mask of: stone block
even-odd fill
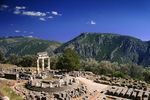
[[[144,91],[139,91],[138,95],[137,96],[137,100],[142,100],[143,92]]]
[[[131,96],[133,92],[133,88],[129,88],[128,91],[125,96],[127,97],[125,98],[131,98]]]

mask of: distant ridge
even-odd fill
[[[25,36],[3,36],[5,37],[0,37],[0,39],[13,38],[23,38]]]
[[[35,55],[39,52],[47,51],[50,55],[61,53],[67,48],[71,48],[75,50],[80,56],[82,60],[90,59],[94,59],[98,61],[107,60],[114,62],[125,63],[135,63],[140,65],[149,66],[150,66],[150,41],[143,41],[134,37],[123,35],[111,33],[91,33],[85,32],[87,33],[82,33],[78,36],[71,40],[63,44],[60,43],[56,41],[52,41],[44,40],[38,38],[25,36],[20,36],[8,37],[0,38],[0,50],[4,53],[6,57],[10,56],[10,54],[15,54],[19,56],[28,55]]]
[[[122,35],[110,33],[81,33],[80,35],[69,41],[65,43],[59,47],[55,50],[55,53],[59,53],[63,51],[63,50],[67,48],[71,48],[75,50],[80,56],[83,59],[94,59],[98,61],[104,60],[108,60],[113,62],[126,63],[134,63],[146,66],[149,66],[150,64],[150,42],[148,41],[146,42],[136,38],[129,36]]]
[[[10,56],[11,54],[15,54],[19,56],[30,55],[35,55],[39,52],[47,51],[49,54],[53,54],[53,50],[59,46],[61,45],[61,43],[53,41],[44,40],[33,37],[32,38],[27,36],[12,36],[8,37],[0,38],[0,51],[2,51],[3,52],[5,56]]]

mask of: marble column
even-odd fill
[[[44,58],[42,58],[42,71],[44,71]]]
[[[48,65],[47,69],[50,70],[50,58],[48,58]]]
[[[39,59],[37,59],[37,72],[39,75]]]

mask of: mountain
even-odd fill
[[[149,66],[150,64],[150,41],[143,41],[139,39],[133,37],[116,34],[104,33],[83,33],[71,40],[63,44],[59,43],[59,42],[44,40],[32,37],[25,37],[21,36],[17,37],[8,37],[0,38],[0,51],[2,51],[7,58],[10,54],[15,54],[19,56],[28,55],[35,55],[39,52],[47,51],[51,56],[54,52],[57,53],[61,53],[67,48],[71,48],[75,50],[80,56],[83,60],[90,59],[94,59],[98,61],[107,60],[114,62],[125,63],[135,63],[140,65]]]
[[[133,37],[120,35],[116,34],[102,33],[82,33],[82,34],[78,36],[70,41],[62,45],[55,50],[55,53],[59,53],[63,51],[63,50],[67,48],[71,48],[75,50],[80,56],[83,59],[91,58],[96,60],[99,61],[104,60],[108,60],[113,62],[126,63],[134,63],[146,66],[150,65],[150,41],[146,42],[139,39]]]
[[[15,37],[10,37],[0,38],[0,50],[3,54],[4,53],[5,56],[9,56],[11,54],[15,54],[19,56],[28,55],[34,55],[38,53],[39,52],[47,51],[48,52],[51,54],[52,54],[54,49],[61,45],[59,42],[44,40],[36,38],[30,36],[28,37],[19,36]]]

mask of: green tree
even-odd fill
[[[29,67],[34,66],[34,65],[36,61],[34,56],[28,55],[24,55],[26,56],[23,56],[21,62],[20,60],[19,64],[24,67]]]
[[[99,74],[98,64],[100,64],[95,60],[85,60],[87,61],[82,61],[81,64],[81,70],[88,71],[90,71],[96,74]]]
[[[80,67],[80,62],[79,57],[75,51],[69,48],[67,48],[63,53],[63,55],[58,58],[57,67],[59,69],[63,69],[69,71],[78,70]]]
[[[150,83],[150,69],[148,68],[146,68],[143,73],[144,80],[149,83]]]
[[[3,63],[5,60],[4,54],[0,51],[0,63]]]
[[[115,70],[116,69],[114,65],[116,64],[114,62],[113,64],[109,61],[101,61],[99,64],[99,70],[100,74],[112,74]]]
[[[130,76],[133,78],[140,79],[142,79],[143,70],[142,66],[138,66],[137,64],[131,64],[129,68],[130,68],[129,75]]]
[[[11,64],[18,65],[21,59],[19,59],[21,58],[14,54],[11,54],[9,57],[7,62]]]
[[[125,77],[124,73],[120,72],[121,71],[117,71],[113,73],[112,76],[117,77],[125,78],[123,77]]]
[[[53,57],[55,58],[51,58],[51,67],[50,65],[51,69],[56,69],[57,64],[58,60],[58,57]]]

